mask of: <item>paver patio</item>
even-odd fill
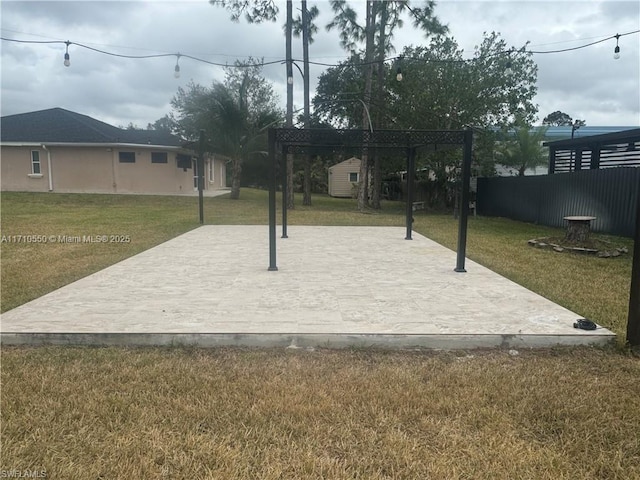
[[[304,347],[317,346],[341,347],[360,346],[449,348],[502,347],[514,348],[607,343],[616,337],[611,331],[600,327],[593,332],[572,328],[580,316],[467,259],[467,273],[455,273],[456,253],[414,232],[412,241],[405,240],[403,227],[341,227],[289,226],[289,239],[278,239],[278,271],[268,271],[268,226],[203,226],[3,314],[1,318],[2,344],[168,345],[172,344]]]

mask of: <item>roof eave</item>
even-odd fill
[[[159,145],[151,144],[121,143],[98,143],[76,142],[49,142],[45,141],[37,142],[26,141],[22,142],[11,142],[1,141],[0,145],[5,146],[24,147],[41,146],[43,145],[57,147],[88,147],[111,148],[117,147],[120,148],[134,148],[157,149],[178,151],[191,150],[180,146]]]

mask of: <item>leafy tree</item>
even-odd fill
[[[427,47],[406,47],[402,52],[403,81],[395,81],[396,70],[389,67],[383,72],[384,94],[381,102],[371,101],[371,107],[377,116],[376,124],[381,128],[450,130],[473,126],[475,133],[473,157],[475,170],[489,176],[494,172],[494,145],[496,128],[507,130],[515,124],[516,120],[531,123],[535,117],[537,108],[533,101],[536,91],[537,67],[527,52],[511,50],[497,33],[487,34],[475,51],[472,59],[466,60],[454,39],[447,36],[435,36]],[[362,56],[354,55],[346,62],[328,70],[320,77],[314,100],[315,110],[320,117],[336,126],[351,127],[358,125],[363,109],[357,99],[363,97]],[[438,152],[430,155],[422,154],[418,159],[418,165],[431,171],[431,178],[435,185],[432,197],[443,206],[452,197],[447,191],[456,179],[460,157],[459,152],[449,153]],[[511,62],[512,74],[506,71],[507,60]]]
[[[565,113],[560,111],[556,111],[544,117],[542,124],[549,126],[576,126],[578,127],[583,126],[587,123],[583,120],[573,120],[572,117]]]
[[[446,32],[446,27],[441,24],[433,13],[434,1],[422,2],[420,7],[411,7],[409,1],[366,1],[364,25],[359,23],[355,10],[344,0],[332,0],[330,3],[335,15],[333,20],[327,25],[328,31],[335,28],[339,30],[341,46],[353,56],[358,54],[361,47],[364,42],[363,63],[363,86],[361,100],[363,104],[361,123],[363,129],[369,128],[370,123],[375,123],[375,128],[379,128],[383,115],[380,110],[384,103],[385,89],[383,82],[386,78],[387,69],[383,62],[387,53],[393,51],[392,40],[395,29],[404,26],[400,15],[407,11],[412,18],[414,26],[422,29],[427,36]],[[360,176],[360,185],[358,197],[358,206],[361,211],[368,206],[369,160],[369,152],[365,145],[363,149]],[[374,151],[373,158],[372,207],[380,208],[381,179],[379,158]],[[377,67],[377,76],[373,78]]]
[[[500,161],[503,165],[516,168],[518,171],[519,176],[524,176],[527,169],[536,167],[547,163],[548,157],[546,148],[542,146],[548,127],[534,129],[529,125],[524,124],[515,128],[513,135],[513,140],[504,141],[498,150],[498,154],[501,159]]]
[[[238,22],[243,15],[248,23],[261,23],[265,21],[275,21],[279,12],[279,8],[274,0],[210,0],[210,4],[222,7],[231,12],[231,21]]]
[[[176,128],[175,121],[170,115],[166,115],[161,118],[157,120],[153,123],[148,123],[147,129],[152,130],[162,131],[168,133],[172,133],[172,134],[176,133]]]
[[[232,167],[231,184],[231,199],[239,199],[242,165],[253,156],[265,156],[266,146],[266,129],[281,122],[283,115],[277,108],[276,99],[272,87],[261,74],[262,67],[253,62],[249,63],[236,62],[235,66],[227,69],[224,83],[216,82],[209,88],[193,83],[188,84],[187,89],[180,88],[171,103],[174,110],[178,132],[186,139],[196,141],[201,128],[206,131],[206,148],[208,152],[221,154],[230,158]]]
[[[530,124],[535,118],[537,107],[533,102],[536,92],[537,67],[528,52],[510,50],[498,33],[485,34],[482,44],[476,48],[472,59],[464,60],[461,51],[453,38],[444,36],[433,39],[428,47],[407,47],[402,53],[404,59],[403,82],[390,83],[393,100],[389,105],[391,116],[400,128],[433,129],[460,129],[467,125],[481,128],[496,127],[507,128],[515,124],[516,118]],[[506,62],[511,61],[511,74],[506,71]]]
[[[304,102],[305,114],[304,118],[305,128],[309,127],[310,118],[309,103],[309,83],[310,79],[309,66],[309,44],[313,42],[313,34],[317,33],[317,26],[312,22],[319,14],[317,7],[307,8],[306,0],[301,1],[301,15],[294,20],[292,13],[292,0],[287,0],[287,14],[285,28],[285,37],[287,68],[287,77],[292,77],[291,42],[292,33],[302,34],[304,73]],[[210,4],[220,6],[231,12],[231,19],[237,23],[242,15],[250,23],[261,23],[265,21],[276,21],[279,12],[279,8],[274,0],[210,0]],[[288,194],[287,203],[288,208],[294,208],[293,183],[293,155],[287,155],[286,165]],[[307,156],[304,163],[305,175],[303,205],[311,205],[311,159]],[[287,105],[286,126],[291,128],[293,113],[293,84],[287,84]]]

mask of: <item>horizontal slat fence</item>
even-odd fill
[[[619,167],[540,176],[478,178],[477,209],[479,215],[504,217],[521,221],[563,228],[567,224],[563,217],[574,215],[585,215],[598,217],[592,223],[592,230],[601,232],[630,237],[634,236],[636,200],[640,190],[640,168],[628,167]]]

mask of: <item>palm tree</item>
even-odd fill
[[[206,149],[210,152],[226,156],[231,159],[231,199],[239,199],[242,165],[252,155],[261,155],[265,153],[267,128],[278,124],[284,117],[276,108],[270,85],[252,68],[245,68],[240,71],[229,73],[224,83],[214,82],[210,89],[190,83],[188,92],[180,89],[171,104],[178,112],[178,123],[183,134],[187,138],[192,137],[201,128],[206,131]]]
[[[500,161],[503,165],[512,167],[517,169],[519,176],[524,176],[527,169],[546,164],[548,158],[546,148],[541,145],[545,138],[547,127],[533,129],[529,126],[525,125],[516,128],[512,140],[505,141],[498,149],[497,154],[501,157]]]

